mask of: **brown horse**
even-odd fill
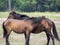
[[[44,17],[39,17],[37,18],[31,18],[27,20],[26,19],[24,20],[20,20],[12,19],[8,19],[3,23],[4,35],[4,36],[6,40],[6,45],[10,45],[8,40],[9,34],[10,36],[11,31],[13,31],[17,33],[24,33],[26,41],[26,45],[30,45],[29,44],[30,33],[32,33],[36,34],[44,31],[46,34],[47,38],[48,42],[47,40],[47,45],[49,45],[50,37],[52,39],[53,43],[53,45],[55,45],[54,41],[54,37],[59,41],[60,41],[60,40],[57,34],[56,28],[54,22]],[[51,32],[51,28],[52,29],[54,36],[53,36]]]
[[[4,22],[3,26],[4,32],[5,30],[4,37],[6,40],[6,45],[10,45],[9,41],[8,40],[9,36],[12,30],[13,31],[16,33],[20,34],[24,33],[26,41],[26,45],[29,45],[29,40],[30,34],[34,27],[33,22],[31,20],[25,21],[27,20],[20,20],[12,19],[8,19]]]
[[[44,31],[46,33],[46,36],[47,36],[47,45],[49,45],[49,42],[50,42],[50,37],[52,39],[53,45],[55,45],[54,38],[60,42],[60,39],[59,38],[56,30],[56,27],[54,22],[47,18],[43,17],[40,18],[41,20],[39,21],[38,18],[37,19],[33,18],[33,22],[37,22],[37,20],[38,20],[39,23],[38,25],[34,27],[34,29],[32,30],[32,33],[39,33]],[[53,32],[53,36],[51,32],[51,30]],[[41,18],[43,18],[42,20]]]
[[[19,15],[16,12],[11,12],[8,17],[8,20],[10,18],[21,20],[22,19],[23,20],[23,19],[26,20],[27,22],[31,22],[31,21],[33,22],[32,24],[36,25],[34,27],[32,25],[33,29],[31,33],[39,33],[44,31],[46,33],[46,36],[47,36],[47,45],[49,45],[50,37],[52,38],[52,41],[53,41],[53,45],[56,45],[54,44],[54,37],[59,41],[60,41],[59,37],[58,38],[57,31],[56,31],[56,28],[54,22],[47,18],[44,17],[33,17],[31,18],[25,15],[20,15],[20,14]],[[3,29],[4,29],[4,37],[6,37],[6,35],[5,35],[7,32],[4,25],[6,21],[5,22],[3,22]],[[26,45],[29,45],[29,36],[28,39],[27,38]],[[51,30],[52,29],[54,36],[52,35]],[[8,38],[5,39],[8,40]],[[6,41],[6,43],[9,41]],[[30,21],[28,21],[29,19]],[[26,20],[27,19],[27,20]],[[14,23],[13,23],[14,24]],[[18,27],[19,28],[19,27]],[[25,34],[26,35],[26,34]],[[7,36],[8,37],[8,36]],[[7,44],[6,45],[7,45]]]

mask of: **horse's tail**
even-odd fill
[[[5,38],[7,34],[7,31],[4,25],[4,21],[2,25],[3,31],[3,38]]]
[[[53,22],[52,21],[53,25],[53,34],[55,38],[59,41],[60,41],[60,40],[57,33],[55,23]]]

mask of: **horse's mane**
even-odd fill
[[[24,14],[21,14],[17,13],[14,11],[13,11],[8,14],[17,15],[18,15],[22,17],[30,17]]]
[[[13,15],[17,13],[14,11],[13,11],[8,14],[11,15],[12,14]]]
[[[8,14],[14,16],[15,19],[18,19],[29,18],[29,16],[22,14],[17,13],[14,11],[13,11]]]
[[[17,13],[14,11],[10,12],[9,14],[14,16],[16,20],[17,19],[22,19],[31,20],[35,23],[37,23],[41,21],[43,19],[45,19],[45,16],[39,17],[30,17],[26,15]]]

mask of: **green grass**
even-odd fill
[[[0,12],[0,18],[4,18],[8,17],[8,14],[10,13],[6,12]]]

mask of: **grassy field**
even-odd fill
[[[20,12],[17,13],[25,14],[31,17],[46,16],[48,18],[50,18],[52,20],[53,19],[56,25],[58,34],[60,38],[60,12],[56,13],[57,12],[29,12],[31,13],[27,12],[29,13],[24,12],[26,13]],[[46,45],[47,39],[46,41],[46,36],[44,32],[43,32],[39,34],[31,34],[30,43],[30,45]],[[12,32],[9,38],[10,44],[13,45],[24,45],[25,43],[24,34],[17,34],[13,32]],[[2,39],[3,32],[1,22],[0,25],[0,45],[5,45],[5,39]],[[7,18],[9,13],[7,12],[0,12],[0,18]],[[60,45],[60,43],[56,40],[55,39],[55,44],[58,45]],[[50,39],[50,45],[52,45],[52,41]]]

